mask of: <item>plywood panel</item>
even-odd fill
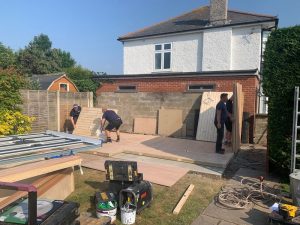
[[[216,108],[217,103],[220,101],[220,95],[224,92],[204,92],[202,96],[201,104],[200,109],[198,125],[197,130],[196,140],[215,142],[216,140],[217,134],[216,129],[214,123]],[[227,92],[229,99],[232,95],[232,92]]]
[[[159,185],[167,186],[169,187],[173,185],[190,170],[188,169],[187,169],[179,167],[163,165],[151,163],[138,162],[138,171],[143,174],[144,179]],[[89,160],[91,159],[84,160],[82,166],[88,168],[103,171],[105,171],[104,164],[104,163],[106,159],[102,158],[103,159],[96,159],[99,157],[95,157],[94,156],[95,160]],[[109,158],[109,160],[113,160],[115,159]]]
[[[157,119],[155,118],[146,118],[138,117],[134,119],[134,133],[143,134],[156,134],[157,128]]]
[[[243,114],[244,99],[244,95],[242,91],[242,85],[238,83],[234,84],[234,100],[233,109],[234,119],[233,128],[232,143],[233,151],[236,152],[239,150],[241,143],[242,124]]]
[[[74,130],[73,134],[84,136],[96,137],[97,133],[97,129],[99,129],[103,113],[102,112],[102,108],[95,108],[83,107],[79,117],[77,121],[76,127]],[[114,111],[117,113],[117,110],[111,109]]]
[[[182,135],[182,129],[183,123],[182,110],[174,109],[161,109],[159,110],[158,127],[158,134],[161,135],[166,136],[181,137]]]

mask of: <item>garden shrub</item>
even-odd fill
[[[35,118],[24,115],[19,111],[5,110],[0,110],[0,135],[7,135],[22,134],[27,133],[32,130],[31,129],[31,123],[32,123],[34,119]]]
[[[268,106],[269,113],[268,122],[268,142],[269,154],[271,165],[275,165],[277,169],[285,174],[289,172],[290,167],[293,119],[294,95],[295,86],[300,86],[300,26],[293,26],[295,27],[284,28],[273,31],[270,36],[266,45],[263,75],[263,87],[265,94],[269,97]]]
[[[19,92],[20,88],[27,88],[30,84],[25,77],[18,73],[18,71],[12,68],[7,69],[0,69],[0,135],[22,134],[31,131],[31,123],[34,119],[22,114],[19,107],[22,102],[21,96]]]

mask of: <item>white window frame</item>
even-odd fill
[[[172,56],[172,52],[173,44],[171,42],[167,42],[165,43],[158,43],[154,44],[154,65],[153,67],[155,72],[162,71],[171,71],[172,65],[172,61],[173,57]],[[164,69],[164,53],[166,53],[169,52],[170,54],[170,68]],[[161,53],[161,69],[156,69],[156,53]],[[164,47],[165,44],[170,44],[170,49],[165,50]],[[161,45],[162,49],[160,50],[156,50],[155,48],[157,45]]]
[[[63,84],[67,85],[67,92],[69,92],[69,83],[65,83],[63,82],[64,83],[59,83],[59,91],[61,91],[61,84]]]

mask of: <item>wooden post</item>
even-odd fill
[[[57,131],[60,132],[60,92],[58,91],[56,92],[57,98]]]
[[[95,107],[93,105],[93,92],[89,92],[88,94],[88,98],[89,106],[91,108]]]
[[[232,145],[233,150],[235,153],[239,150],[241,143],[242,121],[243,115],[244,96],[242,90],[242,85],[238,83],[235,83],[234,86],[233,97],[234,95],[233,105],[233,109],[234,119],[233,126]]]
[[[29,113],[29,101],[30,97],[29,90],[27,90],[27,115],[30,116],[31,116]]]
[[[48,90],[46,90],[46,94],[47,100],[46,98],[47,102],[47,129],[50,130],[52,130],[48,127],[50,127],[49,114],[49,94]]]

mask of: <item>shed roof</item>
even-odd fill
[[[66,78],[66,74],[62,72],[61,73],[45,74],[38,74],[32,75],[31,79],[39,83],[39,86],[41,90],[47,90],[49,87],[53,82],[61,77],[65,76]]]

